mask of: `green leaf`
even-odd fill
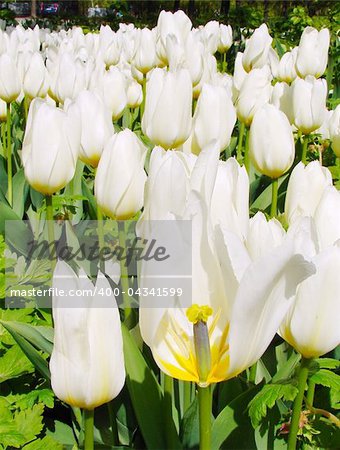
[[[23,168],[21,168],[15,175],[13,178],[13,209],[18,216],[18,217],[22,218],[24,213],[25,203],[29,191],[29,187],[26,181]]]
[[[44,404],[35,404],[32,409],[28,410],[19,411],[14,414],[14,421],[16,428],[18,432],[25,436],[26,442],[30,441],[36,437],[41,431],[43,427],[42,419],[43,420],[42,416],[44,409]]]
[[[123,324],[122,328],[124,347],[124,352],[126,372],[126,381],[134,410],[140,429],[148,449],[159,449],[167,447],[164,426],[164,412],[162,406],[162,394],[160,386],[154,374],[148,366],[146,362],[127,328]],[[172,429],[167,431],[167,433],[173,433],[172,442],[177,442],[176,449],[180,449],[181,447],[174,425]]]
[[[21,349],[16,345],[15,345],[5,352],[5,353],[0,359],[0,383],[1,383],[9,379],[15,378],[27,373],[33,372],[34,368],[30,362],[23,353]]]
[[[267,413],[267,408],[272,408],[277,400],[282,399],[289,401],[293,401],[298,393],[298,389],[293,385],[288,383],[284,384],[277,384],[273,383],[265,385],[257,395],[253,398],[249,404],[249,414],[253,427],[256,428],[260,423],[263,417],[265,417]]]
[[[53,330],[51,327],[35,326],[25,323],[20,322],[10,321],[5,322],[0,320],[0,323],[12,334],[13,330],[15,332],[24,338],[38,349],[43,351],[51,355],[53,347]]]
[[[6,242],[10,243],[15,248],[23,255],[27,256],[28,252],[28,247],[27,243],[32,240],[32,236],[29,230],[25,224],[15,212],[11,208],[11,207],[4,203],[0,203],[0,233],[5,234],[6,231]],[[10,226],[6,226],[6,221],[16,221]]]
[[[46,380],[50,380],[50,374],[48,365],[46,361],[30,342],[18,332],[13,328],[11,326],[8,322],[1,321],[1,323],[9,332],[20,347],[21,349],[36,368],[43,376]]]
[[[315,362],[318,366],[319,368],[326,369],[336,369],[340,368],[340,361],[336,359],[330,358],[317,358],[312,362]]]
[[[28,444],[23,447],[23,450],[46,450],[44,449],[53,450],[63,450],[63,445],[54,440],[53,438],[49,436],[45,436],[43,439],[39,439],[32,442]]]
[[[231,401],[221,412],[214,421],[212,427],[212,449],[229,448],[255,448],[254,441],[254,436],[249,417],[246,412],[248,403],[261,388],[263,384],[259,384],[244,392]]]
[[[336,409],[340,409],[340,376],[337,374],[326,369],[321,369],[315,373],[310,377],[310,381],[316,384],[319,384],[324,386],[330,388],[330,394],[331,406]]]
[[[180,435],[182,444],[183,444],[183,448],[188,449],[197,448],[199,444],[199,421],[198,402],[197,396],[186,411],[183,418],[181,425]]]

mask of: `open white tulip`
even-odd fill
[[[146,88],[146,98],[145,109],[142,120],[142,129],[144,133],[154,144],[159,145],[166,149],[175,148],[179,146],[185,142],[189,136],[191,129],[192,119],[191,115],[192,99],[192,85],[190,75],[188,71],[184,69],[179,70],[175,73],[167,72],[161,69],[156,68],[152,72]]]
[[[98,167],[95,180],[95,195],[99,206],[106,215],[117,220],[125,220],[131,218],[142,208],[143,204],[144,196],[143,192],[146,179],[146,174],[144,170],[144,165],[147,149],[131,130],[126,129],[111,137],[105,147],[101,158]]]
[[[19,95],[21,90],[21,86],[19,78],[18,73],[14,59],[11,55],[5,53],[0,56],[0,98],[7,103],[9,103],[16,100]]]
[[[62,290],[67,294],[63,296],[53,295],[54,344],[50,362],[51,380],[52,389],[58,398],[70,405],[86,409],[92,409],[110,401],[118,395],[125,383],[125,374],[122,338],[119,311],[113,295],[99,295],[98,292],[110,292],[111,288],[105,277],[99,272],[95,287],[81,268],[78,276],[64,261],[58,261],[53,276],[53,288]]]
[[[34,99],[31,104],[28,117],[22,150],[22,158],[26,179],[33,188],[46,195],[50,195],[66,186],[66,185],[74,176],[80,144],[80,124],[79,117],[75,114],[67,112],[48,104],[40,99]]]
[[[274,179],[278,178],[286,172],[293,164],[295,153],[294,139],[290,124],[285,114],[273,105],[266,104],[255,113],[253,121],[250,128],[249,144],[250,156],[255,167],[259,172],[268,176]]]
[[[326,69],[328,58],[328,52],[330,41],[330,34],[327,28],[321,30],[320,32],[315,28],[308,26],[304,30],[301,36],[297,54],[296,65],[296,70],[300,77],[304,78],[308,75],[311,75],[317,78],[324,74]]]

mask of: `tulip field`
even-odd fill
[[[305,27],[295,44],[276,34],[264,23],[255,29],[235,33],[231,25],[213,20],[195,27],[184,11],[160,11],[155,28],[140,28],[131,23],[120,23],[117,30],[103,24],[97,32],[76,27],[54,31],[42,27],[6,26],[0,34],[0,450],[152,449],[157,450],[308,450],[340,448],[340,350],[340,140],[339,37],[327,28]]]

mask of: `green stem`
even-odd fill
[[[142,88],[143,98],[142,102],[140,106],[140,119],[141,121],[144,114],[145,107],[146,95],[146,74],[143,74]]]
[[[112,401],[111,401],[107,403],[110,422],[111,426],[112,438],[112,442],[114,446],[119,444],[119,440],[118,429],[115,414]]]
[[[124,323],[129,324],[131,319],[132,311],[130,304],[130,299],[128,293],[129,287],[129,283],[127,261],[125,258],[121,258],[120,262],[121,276],[121,290],[123,298],[124,316]],[[124,249],[124,255],[125,257],[126,244],[125,221],[118,221],[118,225],[119,245],[121,249]]]
[[[165,429],[167,445],[167,448],[172,449],[176,447],[176,444],[173,439],[174,435],[171,431],[173,426],[172,404],[173,388],[173,378],[165,374],[164,375],[164,405],[165,425]]]
[[[249,140],[250,134],[248,129],[247,128],[246,133],[245,147],[244,156],[244,165],[248,174],[249,174],[250,166],[249,149]]]
[[[97,231],[98,235],[99,257],[99,267],[102,272],[106,271],[105,270],[105,264],[102,253],[102,249],[104,248],[104,232],[103,215],[97,203]]]
[[[3,153],[4,158],[7,158],[7,147],[6,130],[6,122],[3,122],[1,125],[1,131],[2,137],[1,135],[2,140],[2,142],[1,140]]]
[[[302,163],[306,165],[307,159],[307,151],[309,139],[308,140],[308,135],[305,135],[303,141],[302,152],[301,159]]]
[[[56,263],[56,256],[54,228],[54,224],[53,203],[53,197],[50,195],[46,195],[46,217],[48,232],[48,237],[50,252],[52,271],[54,270]]]
[[[11,112],[10,103],[7,103],[7,165],[8,187],[8,200],[10,205],[12,206],[13,202],[13,198],[12,177],[12,153],[11,132]]]
[[[249,382],[255,384],[256,378],[257,366],[257,362],[250,367],[249,374]]]
[[[211,390],[210,386],[206,387],[202,387],[198,386],[198,393],[199,415],[199,431],[200,439],[199,450],[211,450],[211,424],[212,402],[212,397]]]
[[[191,382],[187,381],[182,381],[183,385],[183,416],[188,409],[191,403],[191,391],[192,385],[191,387]]]
[[[94,450],[94,411],[93,409],[91,410],[84,410],[84,450]]]
[[[277,210],[278,192],[278,179],[276,178],[277,179],[272,179],[272,199],[271,204],[270,217],[273,218],[277,216]]]
[[[300,417],[303,401],[304,393],[308,376],[309,367],[312,360],[302,357],[299,373],[298,380],[298,393],[295,399],[293,407],[293,411],[290,426],[290,431],[289,433],[287,450],[296,450],[297,436],[299,428]]]
[[[222,69],[222,73],[225,73],[226,71],[227,64],[226,63],[226,57],[227,53],[225,52],[224,51],[223,56]]]
[[[237,160],[240,164],[241,162],[242,158],[243,136],[244,138],[245,129],[245,125],[243,122],[239,122],[239,134],[238,138],[237,155]]]
[[[315,390],[315,383],[311,381],[310,381],[308,385],[308,387],[306,399],[309,406],[312,407],[313,405]]]

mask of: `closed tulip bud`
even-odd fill
[[[271,103],[279,109],[286,114],[287,117],[291,124],[293,123],[294,119],[292,112],[292,88],[285,82],[278,82],[273,87],[271,99]]]
[[[301,161],[293,170],[289,179],[285,203],[285,215],[289,224],[293,223],[298,218],[302,216],[313,216],[326,188],[332,185],[332,177],[330,171],[326,168],[321,166],[318,161],[313,161],[305,166]]]
[[[126,129],[111,137],[105,148],[98,166],[95,182],[95,195],[99,206],[106,215],[117,220],[125,220],[134,216],[143,207],[144,193],[144,186],[147,178],[144,169],[144,165],[147,149],[132,131]]]
[[[22,150],[22,159],[26,178],[30,185],[36,190],[46,195],[51,195],[64,187],[74,176],[80,143],[80,123],[76,115],[69,113],[50,105],[39,99],[34,99],[31,104],[28,117]]]
[[[64,103],[66,99],[74,100],[79,93],[86,88],[86,82],[84,64],[78,59],[76,60],[70,53],[62,53],[56,67],[51,74],[51,82],[50,86],[51,96],[59,102]]]
[[[205,24],[201,31],[202,40],[204,44],[207,51],[212,54],[216,53],[218,47],[220,36],[220,30],[219,23],[216,21],[210,21]]]
[[[229,25],[220,24],[220,33],[218,45],[218,51],[221,53],[225,53],[231,46],[233,41],[233,37],[232,30],[231,26]]]
[[[298,49],[296,46],[292,51],[288,52],[285,53],[282,57],[279,63],[278,70],[278,74],[277,78],[281,81],[283,81],[287,83],[291,83],[297,76],[295,66],[297,55]]]
[[[224,88],[220,86],[215,86],[208,84],[204,84],[198,101],[193,121],[193,129],[192,150],[194,154],[199,154],[202,149],[212,140],[219,140],[220,152],[229,145],[231,136],[236,120],[236,112],[228,91]]]
[[[320,127],[324,120],[326,112],[327,82],[323,79],[318,79],[318,80],[311,76],[307,76],[305,80],[298,78],[292,83],[292,101],[294,120],[295,126],[304,134],[308,134],[314,131]]]
[[[35,52],[32,56],[30,53],[29,58],[26,62],[26,66],[24,75],[23,80],[23,90],[26,95],[31,98],[40,97],[45,97],[49,88],[48,75],[42,56],[39,52]]]
[[[271,77],[270,71],[268,67],[263,67],[265,68],[252,70],[246,77],[241,86],[240,92],[236,102],[237,113],[239,120],[249,127],[256,111],[269,101],[272,91],[272,87],[270,83]]]
[[[329,120],[328,129],[329,127],[329,133],[332,144],[332,148],[337,157],[340,157],[340,106],[339,104],[333,112]]]
[[[142,129],[144,133],[154,144],[159,145],[166,149],[178,147],[186,141],[190,134],[192,121],[191,113],[192,103],[192,85],[190,75],[188,71],[183,69],[179,70],[175,73],[165,71],[161,69],[156,69],[152,72],[146,88],[146,98],[145,109],[142,120]]]
[[[127,82],[126,78],[124,74],[119,68],[115,67],[111,67],[110,70],[105,72],[102,79],[102,89],[101,91],[102,97],[106,105],[111,112],[113,120],[118,120],[123,114],[125,108],[127,104],[127,96],[126,92],[127,88]]]
[[[110,112],[104,104],[101,98],[91,91],[83,91],[78,96],[75,104],[78,108],[81,122],[81,143],[79,157],[82,161],[96,168],[106,143],[114,132],[113,124],[112,124]]]
[[[300,77],[304,78],[308,75],[319,77],[325,72],[328,58],[328,52],[330,41],[330,34],[328,29],[322,29],[319,33],[314,27],[306,27],[303,32],[299,44],[296,62],[296,70]]]
[[[268,61],[268,57],[270,46],[271,48],[272,39],[268,32],[267,24],[263,24],[255,30],[253,34],[246,42],[244,54],[242,60],[243,65],[244,69],[248,72],[255,68],[260,68],[266,65]]]
[[[21,91],[21,86],[15,62],[13,58],[9,54],[5,53],[0,56],[0,98],[7,103],[9,103],[16,100],[19,95]]]
[[[280,335],[293,347],[306,358],[319,357],[332,350],[340,343],[340,329],[339,325],[340,307],[339,297],[340,283],[339,270],[340,272],[340,248],[337,246],[326,249],[312,258],[312,262],[315,266],[317,272],[299,285],[294,302],[287,314],[280,328]]]
[[[241,87],[247,76],[247,72],[244,70],[242,62],[243,54],[242,52],[238,52],[235,59],[233,78],[233,98],[235,102],[237,99],[241,89]]]
[[[290,168],[294,161],[295,153],[294,139],[290,124],[285,114],[272,105],[267,104],[256,112],[250,129],[249,146],[250,152],[250,156],[255,167],[259,172],[275,179],[281,176]]]
[[[73,406],[90,410],[114,399],[120,393],[125,381],[125,374],[122,338],[119,311],[113,294],[104,296],[97,292],[110,292],[111,288],[105,277],[99,272],[95,287],[83,270],[79,270],[79,276],[63,261],[58,261],[53,276],[53,301],[54,337],[54,345],[50,361],[51,383],[55,395],[61,400]],[[86,291],[87,295],[75,297],[74,292]],[[58,296],[60,290],[67,294]]]
[[[141,85],[139,83],[132,79],[128,84],[127,91],[126,90],[127,98],[127,106],[130,108],[136,108],[142,103],[143,99],[143,94]]]
[[[7,117],[7,106],[6,102],[1,99],[0,100],[0,122],[2,122],[6,121]]]
[[[135,50],[134,55],[132,59],[132,63],[141,73],[145,74],[155,67],[157,63],[156,48],[156,38],[155,33],[147,28],[137,30],[135,44]]]

